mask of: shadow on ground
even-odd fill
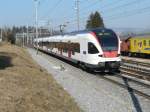
[[[127,89],[130,96],[132,100],[134,107],[136,111],[137,112],[143,112],[142,109],[140,102],[137,96],[136,94],[135,96],[135,91],[134,93],[133,88],[132,90],[129,84],[128,79],[123,77],[122,80],[123,78],[124,83],[128,88]]]
[[[6,67],[11,67],[12,66],[11,61],[11,57],[6,55],[7,54],[4,54],[0,52],[0,70],[3,69],[8,68]]]

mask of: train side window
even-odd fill
[[[146,45],[146,41],[145,39],[143,44],[144,44],[145,47]]]
[[[74,43],[71,43],[70,46],[70,50],[72,51],[72,55],[74,55],[75,54],[74,49]]]
[[[42,45],[43,47],[44,43],[42,40]]]
[[[78,43],[74,43],[74,52],[76,52],[80,53],[80,44]]]
[[[64,47],[63,52],[67,53],[68,51],[68,47],[67,43],[64,43]]]
[[[50,41],[49,44],[49,48],[52,48],[51,43]]]
[[[99,53],[98,49],[96,47],[93,43],[89,42],[88,43],[88,53],[90,54],[94,54]]]
[[[136,40],[134,40],[134,46],[136,46]]]
[[[48,44],[47,40],[44,44],[44,46],[47,46]]]

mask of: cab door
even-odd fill
[[[88,53],[87,51],[88,47],[87,44],[87,40],[82,37],[80,41],[80,60],[83,62],[87,62],[88,58],[87,59],[88,54],[87,56]],[[82,38],[83,38],[83,39],[82,40]]]

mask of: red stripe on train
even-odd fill
[[[105,56],[103,57],[110,58],[117,57],[118,55],[118,51],[104,51],[103,55]]]
[[[90,32],[90,33],[96,40],[99,44],[100,44],[98,39],[95,33],[94,32]]]

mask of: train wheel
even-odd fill
[[[84,71],[88,70],[87,69],[84,63],[81,63],[79,64],[81,69]]]
[[[120,70],[121,69],[117,68],[113,70],[115,74],[116,73],[120,73]]]
[[[77,68],[80,68],[80,62],[77,62],[76,65]]]
[[[132,53],[128,53],[128,56],[131,57],[132,57]]]
[[[94,73],[96,71],[94,69],[87,67],[86,66],[86,71],[89,73]]]

